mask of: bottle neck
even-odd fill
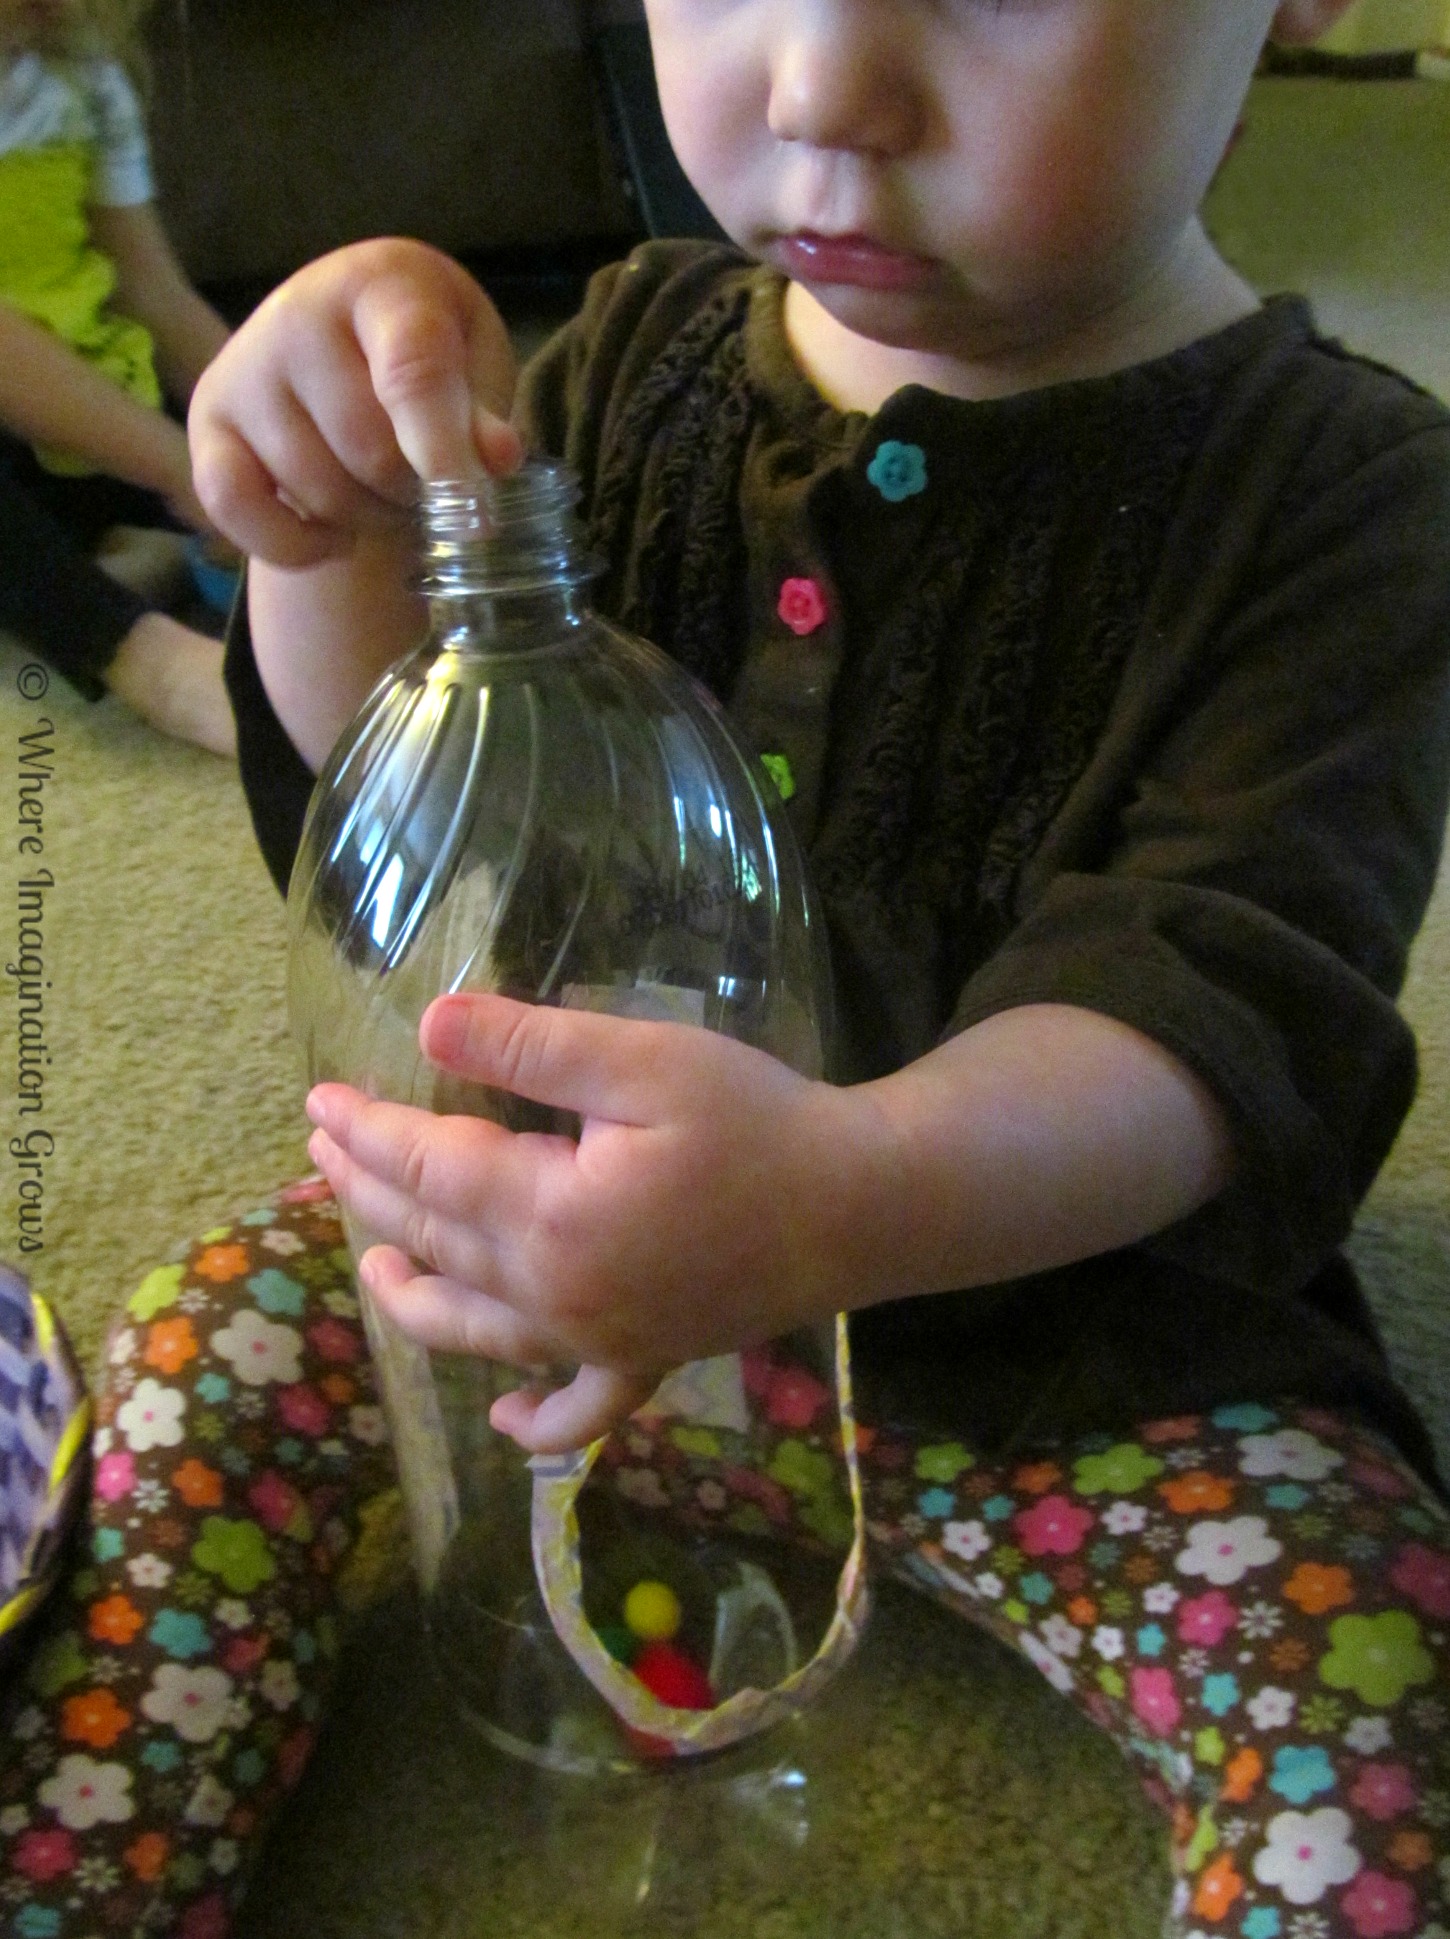
[[[588,606],[587,593],[576,586],[528,591],[505,590],[471,593],[452,591],[441,595],[425,587],[432,638],[440,645],[454,651],[481,650],[496,652],[555,642],[582,621]]]
[[[553,635],[578,623],[586,608],[588,584],[600,568],[586,549],[574,509],[580,492],[574,477],[561,466],[531,461],[510,477],[425,482],[420,499],[422,566],[420,584],[429,604],[435,633],[449,644],[495,647]]]

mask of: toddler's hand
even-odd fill
[[[850,1265],[823,1241],[860,1135],[851,1093],[805,1079],[765,1054],[701,1029],[522,1004],[496,996],[452,996],[435,1001],[423,1018],[419,1039],[430,1060],[449,1071],[580,1115],[581,1139],[508,1131],[494,1123],[370,1101],[343,1085],[320,1085],[309,1098],[313,1155],[356,1220],[387,1243],[365,1255],[364,1275],[381,1304],[412,1336],[433,1347],[485,1355],[521,1368],[579,1365],[574,1383],[553,1393],[518,1391],[494,1403],[493,1424],[535,1452],[581,1445],[629,1416],[672,1366],[760,1341],[833,1312]]]
[[[522,457],[521,441],[503,417],[511,402],[515,364],[505,327],[485,293],[451,259],[417,242],[387,239],[345,247],[305,267],[270,295],[224,347],[197,385],[189,414],[195,489],[213,524],[245,552],[282,567],[301,567],[348,554],[358,532],[394,521],[413,496],[417,479],[513,470]]]

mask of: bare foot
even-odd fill
[[[144,613],[121,644],[102,677],[120,701],[160,731],[226,757],[236,756],[236,726],[222,676],[223,644],[195,632],[161,612]]]
[[[96,552],[96,563],[111,577],[149,602],[162,606],[183,594],[190,582],[185,535],[167,530],[120,525],[106,531]]]

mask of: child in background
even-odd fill
[[[221,645],[159,609],[165,586],[185,580],[180,531],[211,531],[193,490],[184,429],[161,409],[163,392],[181,406],[227,334],[225,325],[188,283],[157,218],[143,118],[124,61],[138,10],[134,0],[0,0],[0,626],[51,662],[88,699],[109,690],[159,729],[226,755],[235,752],[235,734],[221,678]]]
[[[530,1449],[567,1448],[625,1418],[667,1367],[851,1311],[871,1532],[881,1561],[1019,1650],[1121,1745],[1169,1816],[1177,1880],[1166,1932],[1254,1939],[1438,1938],[1446,1928],[1450,1520],[1426,1433],[1390,1376],[1340,1244],[1412,1098],[1415,1053],[1392,1001],[1436,871],[1450,769],[1450,418],[1430,397],[1318,337],[1297,299],[1260,302],[1214,253],[1196,214],[1267,34],[1308,42],[1342,9],[1329,0],[647,0],[663,105],[686,172],[738,246],[651,244],[594,281],[583,311],[516,381],[498,314],[456,264],[408,242],[361,244],[308,267],[258,310],[199,385],[191,422],[199,491],[217,525],[250,554],[249,616],[230,642],[243,775],[268,863],[285,880],[315,771],[380,671],[418,634],[404,508],[416,478],[508,469],[533,444],[575,468],[604,572],[597,598],[712,683],[788,789],[832,933],[843,1081],[819,1085],[709,1033],[466,996],[430,1008],[422,1048],[443,1067],[580,1114],[578,1146],[315,1090],[315,1157],[359,1222],[388,1239],[363,1264],[373,1294],[420,1340],[525,1364],[578,1364],[569,1387],[500,1401],[494,1422]],[[104,1396],[92,1556],[52,1645],[66,1697],[38,1684],[1,1821],[29,1929],[79,1934],[121,1889],[162,1929],[220,1933],[264,1811],[242,1793],[280,1736],[290,1776],[306,1750],[289,1705],[318,1698],[313,1614],[298,1653],[265,1599],[316,1592],[277,1433],[334,1473],[337,1546],[349,1539],[367,1415],[351,1323],[334,1206],[319,1180],[215,1233],[134,1299]],[[703,1454],[661,1469],[660,1487],[697,1518],[801,1507],[765,1475],[718,1474]],[[91,1729],[115,1811],[103,1823],[67,1765],[67,1729]],[[184,1555],[201,1503],[226,1526],[196,1540],[184,1612],[153,1528]],[[217,1753],[229,1703],[275,1727]],[[86,1860],[109,1860],[123,1887],[78,1886]],[[227,1425],[235,1378],[249,1380],[245,1427]]]

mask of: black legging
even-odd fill
[[[67,679],[86,699],[97,700],[106,692],[101,677],[121,643],[149,607],[148,601],[110,578],[95,562],[92,554],[105,531],[118,524],[176,528],[176,522],[160,496],[104,475],[60,476],[47,471],[24,443],[0,432],[0,627],[14,634]]]

